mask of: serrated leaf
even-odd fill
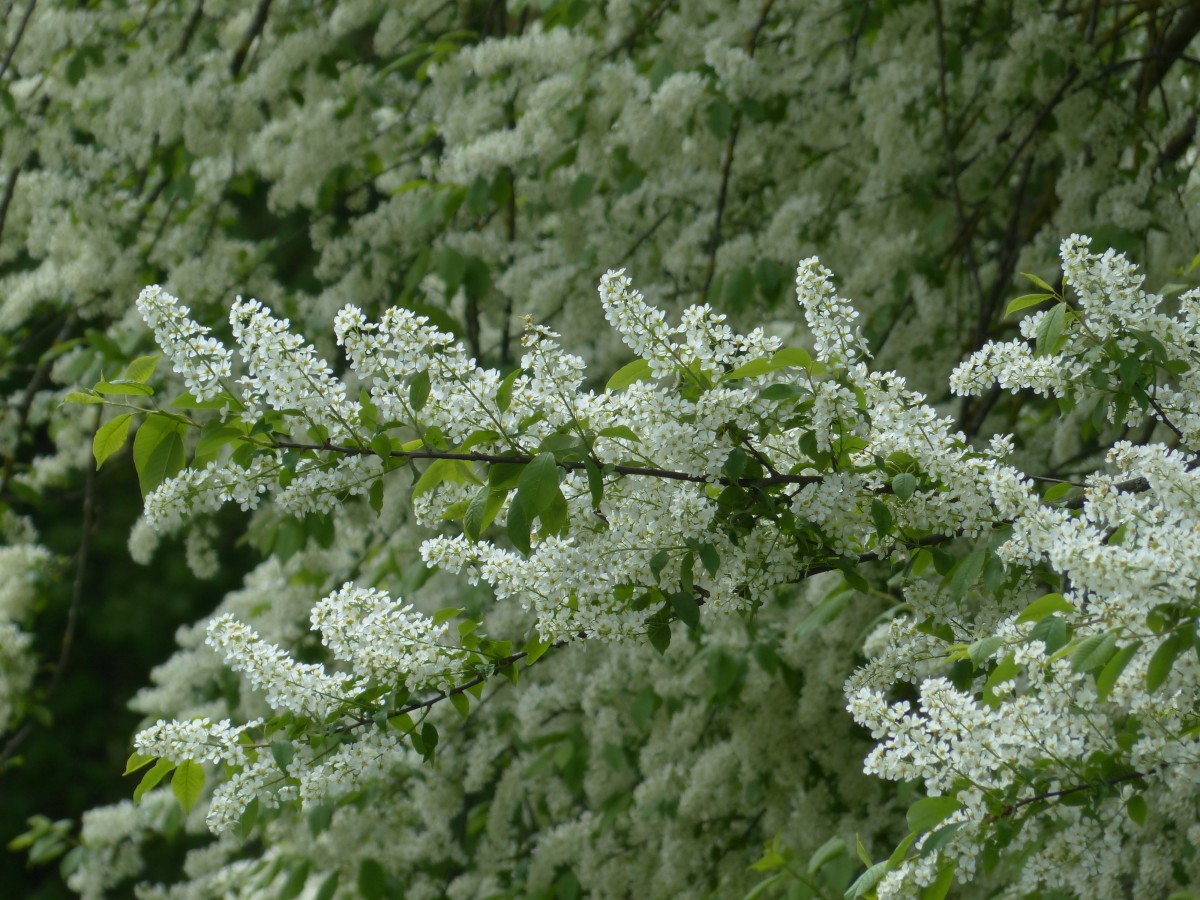
[[[143,755],[135,751],[128,759],[123,776],[131,774],[137,771],[155,761],[156,757]]]
[[[155,787],[164,777],[175,769],[175,765],[169,758],[160,758],[154,766],[146,772],[134,791],[133,800],[136,806],[147,792]]]
[[[149,386],[140,382],[124,379],[120,379],[112,381],[102,381],[93,386],[93,391],[106,396],[152,396],[154,392]]]
[[[845,900],[857,900],[857,898],[870,896],[878,884],[888,872],[888,862],[884,860],[871,866],[857,878],[844,894]]]
[[[599,510],[603,498],[604,482],[600,469],[591,457],[585,457],[584,466],[587,478],[591,503],[593,510]]]
[[[524,508],[519,495],[514,495],[510,503],[506,524],[506,529],[509,539],[513,544],[523,555],[528,556],[531,551],[530,535],[531,529],[531,520]]]
[[[464,720],[468,718],[470,713],[470,704],[465,692],[454,693],[449,695],[450,702],[460,716]]]
[[[1055,353],[1060,349],[1063,340],[1069,311],[1066,303],[1060,302],[1047,312],[1039,323],[1036,331],[1034,356],[1043,356]]]
[[[272,742],[270,746],[271,755],[279,769],[285,771],[294,759],[295,748],[291,740],[281,739]]]
[[[433,625],[437,626],[450,621],[456,618],[464,612],[463,608],[455,607],[445,607],[436,611],[433,617]]]
[[[1044,293],[1035,293],[1020,296],[1011,301],[1006,308],[1004,316],[1007,317],[1018,311],[1037,305],[1053,298],[1054,294]]]
[[[144,383],[149,381],[155,370],[158,362],[161,358],[161,354],[155,354],[136,358],[128,364],[123,375],[124,380]]]
[[[873,498],[871,506],[871,515],[878,535],[882,537],[890,533],[894,523],[891,511],[886,504],[877,498]]]
[[[509,373],[502,381],[497,391],[496,398],[497,406],[501,412],[506,412],[510,406],[514,384],[516,380],[520,375],[522,370],[518,369]]]
[[[911,832],[919,833],[928,831],[941,822],[952,813],[962,808],[962,803],[952,796],[938,796],[921,798],[911,805],[906,814],[906,821]]]
[[[956,867],[956,863],[952,859],[940,867],[937,875],[931,883],[922,888],[920,895],[920,900],[944,900],[953,884]]]
[[[967,647],[967,654],[975,668],[978,669],[1005,643],[1000,636],[990,636],[974,642]]]
[[[1021,272],[1020,274],[1034,284],[1052,295],[1055,295],[1055,289],[1049,284],[1037,275],[1031,273]]]
[[[1042,496],[1042,499],[1047,502],[1053,502],[1063,497],[1071,491],[1076,485],[1068,482],[1060,482],[1053,485],[1046,490]]]
[[[381,515],[384,498],[384,490],[382,478],[377,478],[372,483],[368,489],[368,502],[371,508],[377,515]]]
[[[552,644],[548,641],[543,641],[535,635],[526,642],[524,650],[526,654],[525,660],[527,665],[532,665],[543,656]]]
[[[100,396],[96,394],[74,391],[67,394],[64,398],[63,403],[84,404],[91,404],[95,405],[105,403],[104,399]]]
[[[172,792],[185,811],[189,812],[201,794],[205,779],[203,767],[191,760],[183,760],[176,769],[171,782]]]
[[[952,596],[960,599],[975,584],[982,572],[988,551],[986,547],[978,547],[967,556],[957,563],[951,573],[948,582],[948,588]]]
[[[431,383],[429,374],[427,370],[422,370],[412,377],[409,384],[409,403],[412,409],[417,412],[423,409],[431,391]]]
[[[138,429],[133,442],[133,456],[143,496],[147,495],[167,479],[174,476],[186,466],[186,460],[181,433],[184,426],[176,420],[162,415],[150,414]]]
[[[845,608],[849,595],[843,592],[827,597],[813,609],[800,625],[795,629],[794,636],[801,637],[836,619]]]
[[[1096,676],[1095,687],[1099,701],[1103,702],[1106,700],[1119,677],[1140,646],[1141,641],[1136,641],[1119,649]]]
[[[669,647],[671,642],[670,620],[663,610],[661,610],[647,619],[647,637],[651,645],[660,655],[664,654]]]
[[[1173,632],[1159,647],[1152,656],[1147,668],[1146,681],[1146,688],[1149,693],[1155,692],[1167,679],[1177,658],[1185,648],[1185,642],[1182,635],[1178,632]]]
[[[247,805],[233,830],[236,837],[242,841],[247,840],[253,832],[258,820],[260,809],[259,799],[255,796]]]
[[[1069,613],[1074,611],[1074,607],[1059,593],[1049,593],[1030,603],[1016,619],[1016,623],[1037,622],[1054,613]]]
[[[527,515],[531,518],[542,514],[556,500],[562,497],[559,481],[560,473],[553,454],[548,452],[538,454],[531,462],[527,464],[517,483],[516,496],[521,502]]]
[[[681,621],[689,628],[694,629],[699,627],[700,615],[699,607],[693,594],[685,590],[671,593],[668,597],[673,608]]]
[[[1001,684],[1011,680],[1019,673],[1019,668],[1015,661],[1015,657],[1011,654],[996,666],[986,681],[982,693],[982,701],[992,709],[998,708],[1002,699],[996,695],[995,690]]]
[[[1118,633],[1116,628],[1103,633],[1091,635],[1080,641],[1072,655],[1072,672],[1091,672],[1101,668],[1110,660],[1115,652]]]
[[[445,459],[435,459],[429,464],[413,486],[412,495],[413,499],[433,490],[448,478],[457,473],[456,461]]]
[[[597,433],[599,437],[616,438],[620,438],[632,441],[640,441],[640,439],[632,429],[627,426],[620,425],[603,428]]]
[[[828,840],[811,855],[807,868],[808,874],[813,875],[830,862],[845,854],[847,850],[845,839],[840,836],[834,836]]]
[[[1135,794],[1126,801],[1125,805],[1126,811],[1132,821],[1140,826],[1144,826],[1148,808],[1147,803],[1143,794]]]
[[[615,392],[623,389],[640,380],[650,379],[651,371],[649,363],[644,359],[639,358],[617,370],[609,380],[606,386],[606,391]]]
[[[100,427],[93,436],[93,454],[96,461],[97,470],[112,455],[120,450],[126,442],[132,419],[132,414],[126,413],[115,417]]]
[[[901,472],[894,476],[891,482],[891,486],[894,493],[901,501],[906,501],[911,498],[918,485],[918,480],[914,474],[905,472]]]

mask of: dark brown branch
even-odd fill
[[[769,477],[732,479],[684,472],[660,468],[625,465],[612,465],[605,468],[618,474],[630,476],[642,476],[704,484],[709,483],[734,484],[750,487],[765,487],[786,484],[803,486],[821,481],[820,476],[774,475]],[[401,459],[440,459],[491,464],[528,464],[535,458],[527,454],[508,455],[487,453],[426,450],[394,451],[389,456]],[[319,444],[307,444],[289,441],[272,441],[265,445],[272,448],[319,452],[330,451],[350,456],[365,456],[378,455],[370,448],[351,447],[329,443]],[[586,465],[583,461],[559,460],[556,465],[569,471],[585,470]]]
[[[258,38],[265,26],[267,19],[271,0],[260,0],[246,33],[239,44],[235,52],[230,69],[232,77],[237,78],[240,74],[254,41]]]
[[[3,196],[0,199],[0,236],[1,238],[5,227],[8,211],[15,192],[15,187],[21,171],[21,167],[18,163],[10,172],[6,180]]]
[[[96,467],[86,466],[86,471],[81,520],[81,534],[75,560],[75,574],[69,606],[58,657],[55,663],[51,677],[42,697],[42,702],[48,702],[55,694],[62,681],[73,647],[79,612],[86,587],[88,566],[95,523]],[[33,731],[32,722],[28,721],[8,740],[0,754],[0,772]],[[93,436],[99,427],[101,406],[94,407],[91,431]]]
[[[30,0],[11,43],[2,62],[0,62],[0,79],[7,73],[17,49],[24,35],[25,30],[38,0]]]

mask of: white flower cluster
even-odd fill
[[[208,626],[207,643],[223,655],[226,661],[234,670],[245,674],[254,688],[265,691],[267,702],[275,709],[313,717],[323,721],[338,711],[354,693],[356,677],[345,673],[329,673],[319,664],[298,663],[285,651],[276,645],[261,640],[253,629],[227,614],[214,619]]]
[[[143,289],[137,298],[136,307],[143,320],[153,332],[155,340],[172,364],[174,371],[184,376],[186,386],[200,400],[206,400],[216,396],[222,389],[221,380],[232,375],[232,352],[218,340],[209,336],[210,329],[191,320],[189,308],[181,305],[178,299],[156,284]]]
[[[411,689],[428,687],[445,688],[461,677],[466,651],[449,643],[447,621],[435,625],[434,620],[414,611],[412,605],[402,605],[380,589],[359,587],[349,582],[316,604],[311,615],[311,622],[335,657],[350,663],[355,673],[363,679],[374,678],[386,682],[404,681]]]
[[[168,722],[162,719],[137,734],[134,741],[135,750],[145,756],[166,758],[177,764],[190,760],[194,762],[224,763],[234,766],[245,766],[248,761],[246,744],[242,735],[264,724],[262,719],[256,719],[234,727],[228,719],[213,723],[207,716],[196,720]]]

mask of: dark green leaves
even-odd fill
[[[136,433],[133,448],[134,460],[143,496],[147,495],[167,479],[181,471],[185,465],[185,456],[182,437],[185,426],[173,417],[155,413],[148,416]]]

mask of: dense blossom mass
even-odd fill
[[[0,882],[16,895],[68,889],[86,898],[691,897],[1159,897],[1200,885],[1197,451],[1200,445],[1200,194],[1195,133],[1200,20],[1193,3],[1006,0],[512,0],[503,3],[39,0],[15,5],[0,23],[0,840]]]

